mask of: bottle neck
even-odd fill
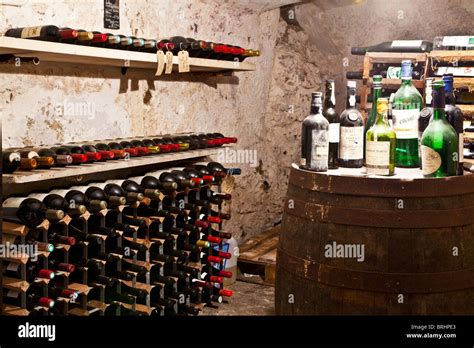
[[[321,102],[321,98],[317,96],[313,96],[311,102],[311,109],[310,113],[313,115],[318,114],[321,112],[322,103]]]
[[[382,87],[380,86],[374,86],[373,91],[373,96],[372,101],[376,106],[378,98],[380,98],[382,94]]]
[[[380,113],[378,112],[377,111],[377,115],[376,122],[374,122],[378,125],[387,125],[388,127],[388,105],[386,109]]]
[[[347,109],[354,108],[355,108],[356,104],[356,92],[355,88],[351,87],[348,87],[347,90],[347,100],[346,107]]]
[[[445,83],[445,102],[448,106],[449,105],[455,106],[455,97],[453,88],[452,84]]]
[[[336,101],[335,94],[334,82],[331,82],[326,84],[326,88],[324,102],[324,108],[335,108]]]
[[[431,85],[429,85],[426,87],[425,94],[425,106],[428,107],[432,107],[433,103],[433,98],[432,96],[433,90]]]
[[[433,120],[445,120],[445,107],[446,103],[445,98],[445,92],[443,88],[433,89]]]

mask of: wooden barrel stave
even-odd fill
[[[462,192],[455,178],[441,179],[439,183],[449,181],[453,187],[451,197],[447,186],[440,189],[440,198],[428,192],[425,197],[420,197],[419,185],[432,189],[436,184],[432,179],[428,185],[416,181],[399,184],[400,192],[395,192],[396,181],[384,186],[385,197],[370,195],[364,196],[363,189],[370,188],[366,183],[357,190],[349,191],[347,183],[337,186],[323,174],[315,174],[292,169],[283,219],[278,252],[275,305],[277,314],[300,315],[374,314],[430,314],[434,315],[451,314],[474,314],[474,187],[471,178],[459,178],[467,190]],[[363,263],[351,258],[324,258],[325,246],[334,242],[338,244],[364,244],[365,258]],[[364,211],[371,216],[383,215],[388,218],[401,215],[408,219],[407,223],[386,221],[380,217],[372,219],[356,216]],[[403,201],[403,209],[398,209],[396,203],[400,196]],[[453,247],[458,248],[458,256],[453,256]],[[289,301],[289,295],[294,295],[294,304]],[[356,187],[360,178],[352,178]],[[299,203],[291,207],[289,199]],[[403,295],[403,303],[399,303],[399,295]],[[354,219],[359,225],[350,225]],[[366,181],[374,179],[361,178]]]

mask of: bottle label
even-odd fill
[[[386,141],[368,141],[366,144],[366,166],[368,174],[389,175],[390,153],[390,142]]]
[[[422,44],[422,40],[393,40],[391,46],[392,48],[403,47],[420,47]]]
[[[453,74],[454,76],[469,77],[474,77],[474,68],[470,67],[437,67],[439,68],[435,71],[435,75],[440,76],[444,75],[445,74]]]
[[[2,205],[3,207],[12,208],[18,208],[20,205],[25,199],[24,197],[12,197],[5,200]]]
[[[446,36],[443,38],[442,45],[444,46],[472,47],[474,47],[474,37],[466,36]]]
[[[332,143],[339,143],[340,133],[340,124],[338,123],[330,123],[329,126],[329,142]]]
[[[340,155],[341,160],[358,160],[363,158],[363,147],[364,127],[360,126],[361,127],[340,127],[340,149],[339,147]]]
[[[326,170],[328,166],[329,146],[329,135],[327,130],[312,130],[312,134],[311,153],[310,163],[307,163],[308,169],[322,170]]]
[[[418,109],[410,109],[406,110],[392,109],[392,118],[393,128],[396,134],[396,139],[416,139],[418,135],[418,120],[420,112]]]
[[[387,70],[386,78],[391,79],[400,79],[401,77],[401,67],[399,67],[389,66]]]
[[[458,148],[459,163],[465,162],[464,161],[464,140],[463,133],[460,133],[459,136],[459,150]]]
[[[22,30],[21,34],[21,38],[27,38],[40,37],[41,30],[42,26],[36,26],[34,27],[26,27]]]
[[[423,175],[429,175],[434,173],[441,167],[442,161],[440,154],[428,146],[423,145],[421,146],[422,162],[422,171]]]

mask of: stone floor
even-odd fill
[[[225,303],[219,304],[219,309],[213,308],[205,307],[201,315],[237,316],[242,315],[274,315],[274,287],[238,281],[227,288],[232,289],[234,293],[232,297],[228,299],[229,303]]]

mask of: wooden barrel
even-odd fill
[[[275,301],[276,314],[284,315],[474,315],[474,175],[436,179],[422,179],[418,170],[399,170],[396,177],[369,177],[358,174],[361,170],[339,169],[324,173],[317,173],[301,170],[292,165],[277,254]]]

